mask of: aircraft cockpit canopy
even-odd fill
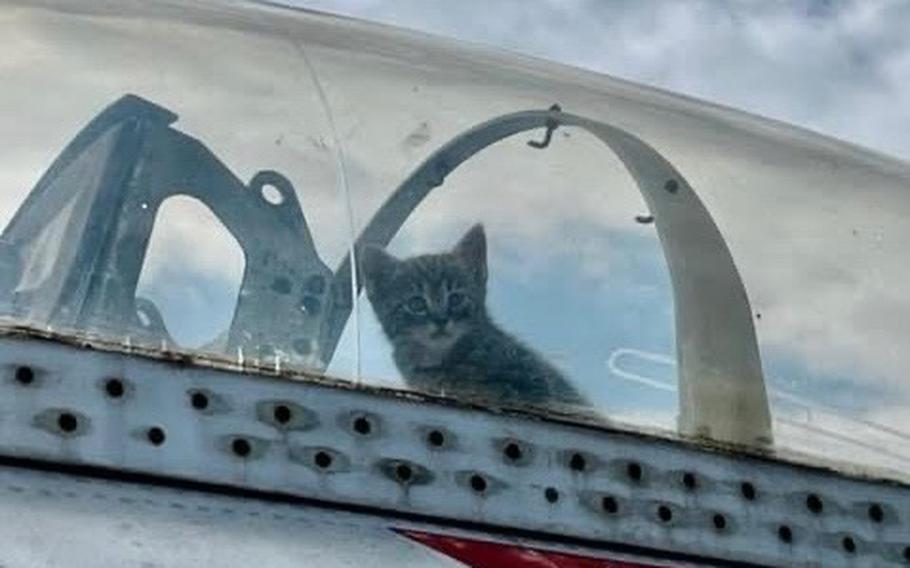
[[[12,3],[0,19],[4,55],[0,61],[0,314],[4,327],[90,339],[138,352],[180,354],[201,364],[224,363],[305,380],[327,379],[451,399],[456,402],[758,448],[812,461],[829,460],[903,479],[910,463],[910,429],[903,419],[910,404],[910,298],[903,283],[910,280],[910,166],[904,162],[769,120],[579,70],[374,25],[260,4],[121,2],[114,7],[87,1]]]

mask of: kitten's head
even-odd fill
[[[361,271],[368,297],[385,332],[394,345],[401,342],[416,343],[427,350],[427,361],[440,361],[456,342],[467,334],[485,315],[485,302],[487,273],[486,258],[486,241],[482,224],[471,228],[450,252],[397,259],[376,246],[366,246],[361,252]]]

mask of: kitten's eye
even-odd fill
[[[415,314],[420,315],[426,313],[428,306],[426,301],[423,297],[419,296],[413,296],[407,300],[406,305],[407,310]]]
[[[456,309],[463,305],[465,300],[464,294],[457,292],[453,292],[448,297],[448,307],[452,309]]]

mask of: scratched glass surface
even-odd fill
[[[95,334],[113,342],[192,353],[403,389],[414,388],[401,373],[369,297],[342,275],[359,237],[399,185],[443,147],[479,124],[519,111],[545,111],[557,103],[563,112],[625,130],[658,151],[685,179],[716,224],[747,293],[773,419],[776,450],[844,462],[902,478],[910,460],[910,432],[904,423],[910,392],[910,299],[901,285],[910,279],[906,250],[910,240],[910,167],[903,162],[785,125],[586,72],[363,23],[253,4],[122,2],[114,9],[89,2],[4,3],[0,26],[5,42],[0,61],[0,169],[4,311],[8,321],[41,329]],[[550,131],[543,125],[488,145],[446,175],[398,226],[392,223],[387,251],[397,258],[449,251],[471,226],[482,223],[487,240],[487,309],[497,324],[561,373],[589,404],[536,409],[597,417],[638,428],[673,432],[678,419],[678,341],[699,330],[676,329],[673,283],[653,212],[620,157],[587,129],[563,123]],[[126,160],[121,140],[104,135],[47,183],[40,228],[9,222],[63,150],[89,121],[128,93],[177,115],[166,128],[204,144],[210,153],[164,158],[153,152],[130,164],[143,175],[163,165],[194,173],[213,156],[246,188],[209,188],[211,203],[179,191],[148,206],[146,217],[97,198],[111,168]],[[117,272],[123,260],[92,266],[99,292],[83,290],[90,269],[70,270],[73,280],[55,281],[59,258],[98,260],[64,236],[86,220],[87,203],[112,204],[106,218],[128,213],[140,220],[90,242],[138,247],[141,269],[134,283]],[[237,237],[269,211],[293,208],[297,200],[321,264],[296,265],[266,222],[249,237]],[[282,317],[257,306],[286,306],[287,297],[304,316]],[[290,185],[252,183],[260,171],[277,171]],[[225,207],[222,192],[251,192],[261,203],[239,200]],[[128,300],[100,313],[101,299],[127,290]],[[145,177],[125,177],[113,195],[128,195]],[[325,323],[330,311],[342,324]],[[697,256],[699,242],[685,244]]]

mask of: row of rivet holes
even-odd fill
[[[122,397],[126,390],[121,379],[112,378],[105,381],[105,390],[108,396],[114,399]],[[69,413],[62,413],[58,418],[58,425],[63,432],[74,432],[78,425],[77,418]],[[523,451],[518,443],[510,442],[502,449],[507,461],[516,462],[522,459]],[[232,450],[239,458],[247,457],[252,449],[250,443],[241,437],[232,441]],[[34,382],[34,371],[29,367],[23,366],[16,369],[15,379],[24,386]],[[156,426],[148,429],[146,433],[148,441],[155,446],[161,446],[166,438],[164,430]],[[815,515],[822,514],[824,506],[821,498],[814,493],[806,497],[806,508]],[[292,410],[284,405],[277,405],[272,412],[275,420],[283,425],[291,421]],[[334,458],[328,453],[320,450],[314,454],[314,464],[323,470],[331,467]],[[368,435],[373,430],[370,421],[364,417],[357,417],[352,424],[354,431],[362,435]],[[573,453],[569,460],[569,466],[573,471],[584,472],[587,468],[587,461],[581,453]],[[628,478],[634,482],[641,482],[643,475],[642,466],[636,462],[628,462],[626,470]],[[606,496],[601,499],[601,506],[604,512],[611,515],[619,513],[619,505],[614,497]],[[190,401],[191,405],[198,410],[207,409],[209,402],[205,393],[193,392]],[[427,434],[427,442],[430,446],[438,448],[445,444],[445,435],[436,429]],[[871,504],[868,509],[868,516],[873,523],[884,522],[884,511],[879,504]],[[751,482],[743,482],[740,486],[742,497],[748,501],[756,501],[757,491]],[[480,493],[486,491],[487,483],[483,476],[475,474],[469,480],[472,489]],[[695,491],[698,485],[695,473],[687,472],[682,475],[682,483],[688,491]],[[396,476],[403,482],[411,480],[413,473],[408,465],[402,464],[396,468]],[[793,537],[792,529],[786,525],[781,525],[778,530],[778,538],[785,543],[792,543]],[[658,518],[666,524],[672,520],[672,509],[661,505],[657,510]],[[842,540],[842,548],[849,553],[856,553],[856,542],[851,536],[845,536]],[[544,492],[545,499],[550,503],[555,503],[560,499],[557,488],[547,487]],[[726,527],[726,518],[718,512],[711,519],[716,530],[723,531]],[[903,549],[903,557],[910,563],[910,546]]]

